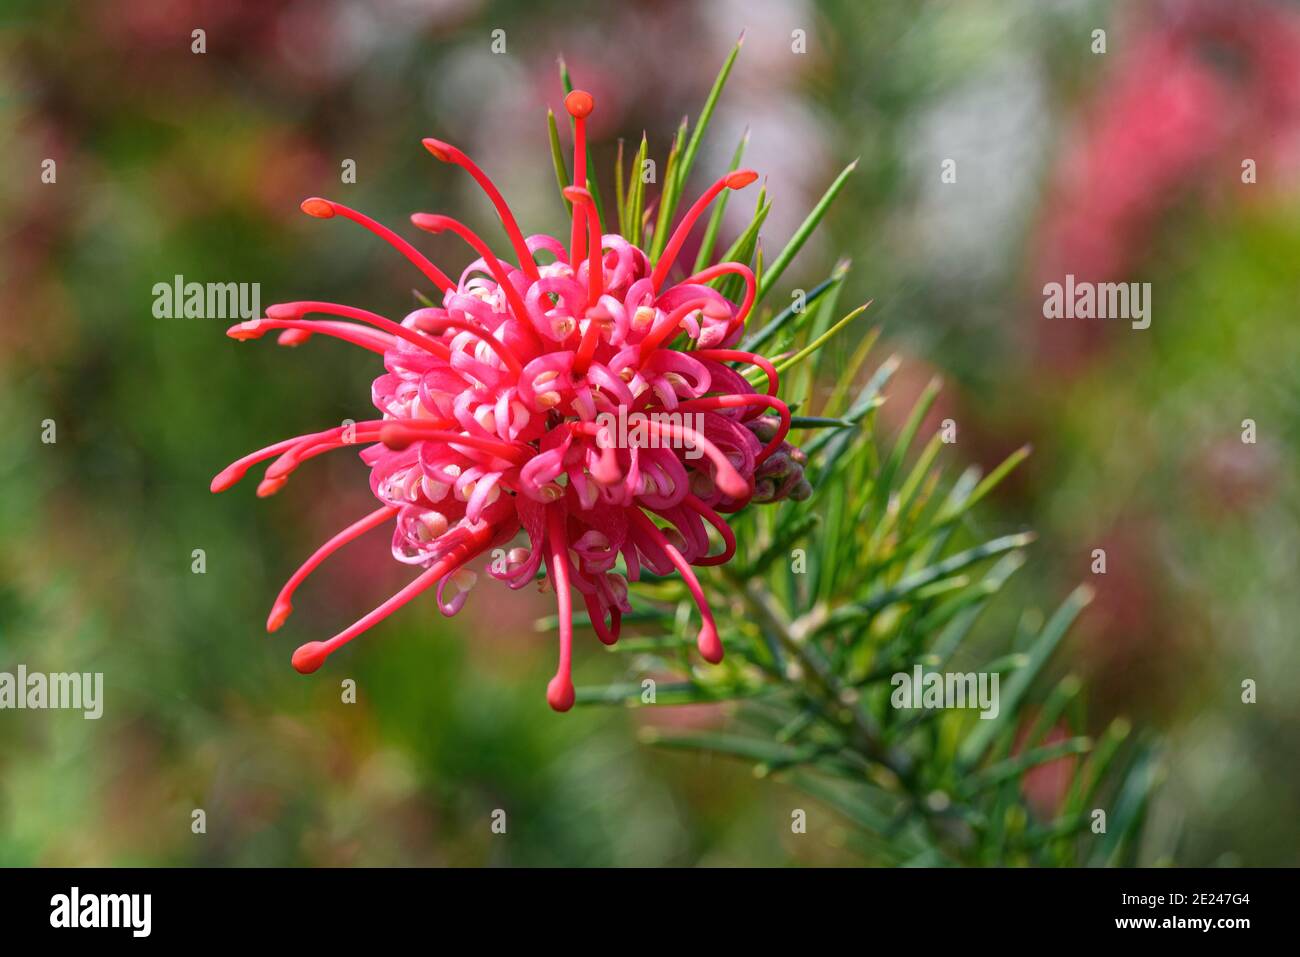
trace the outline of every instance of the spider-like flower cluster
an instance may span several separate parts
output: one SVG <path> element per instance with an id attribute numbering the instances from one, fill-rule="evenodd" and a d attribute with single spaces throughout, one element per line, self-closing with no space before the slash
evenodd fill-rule
<path id="1" fill-rule="evenodd" d="M 312 673 L 334 651 L 426 589 L 435 587 L 439 608 L 450 616 L 462 607 L 477 577 L 468 566 L 487 554 L 487 573 L 518 589 L 537 579 L 542 567 L 557 596 L 560 626 L 559 668 L 546 693 L 551 707 L 566 711 L 575 701 L 571 672 L 574 590 L 581 598 L 598 638 L 613 644 L 628 604 L 628 586 L 646 567 L 657 575 L 680 574 L 701 612 L 698 650 L 710 663 L 722 660 L 723 646 L 693 567 L 724 563 L 735 553 L 735 537 L 723 516 L 749 504 L 809 495 L 801 452 L 784 441 L 791 422 L 771 361 L 737 347 L 756 294 L 755 276 L 745 264 L 725 261 L 670 284 L 667 278 L 693 225 L 722 190 L 744 188 L 757 178 L 753 170 L 734 171 L 715 182 L 685 214 L 656 262 L 619 234 L 604 233 L 587 183 L 585 123 L 593 105 L 589 94 L 575 90 L 565 100 L 574 122 L 574 185 L 564 190 L 573 210 L 569 244 L 547 235 L 524 236 L 505 201 L 485 173 L 459 149 L 435 139 L 423 141 L 434 157 L 469 171 L 497 209 L 518 265 L 500 260 L 476 234 L 450 217 L 419 212 L 410 218 L 417 228 L 458 234 L 477 254 L 455 283 L 399 235 L 345 205 L 314 197 L 301 205 L 310 216 L 351 219 L 392 244 L 440 289 L 441 305 L 414 310 L 399 323 L 360 308 L 313 301 L 271 305 L 263 318 L 232 327 L 227 334 L 245 340 L 276 331 L 282 345 L 297 345 L 315 334 L 339 338 L 383 356 L 384 370 L 371 387 L 377 418 L 285 440 L 240 459 L 213 479 L 214 492 L 232 486 L 253 464 L 274 458 L 257 492 L 273 495 L 302 462 L 330 450 L 359 444 L 379 507 L 322 545 L 289 580 L 273 606 L 267 629 L 276 631 L 290 614 L 293 591 L 327 556 L 368 530 L 391 523 L 395 559 L 424 569 L 416 579 L 369 614 L 327 641 L 303 644 L 292 656 L 295 669 Z M 741 303 L 722 296 L 713 281 L 738 276 L 746 289 Z M 767 386 L 759 392 L 736 366 L 762 369 Z M 722 550 L 710 555 L 712 527 Z M 521 533 L 528 545 L 507 548 Z M 636 420 L 635 431 L 613 426 Z"/>

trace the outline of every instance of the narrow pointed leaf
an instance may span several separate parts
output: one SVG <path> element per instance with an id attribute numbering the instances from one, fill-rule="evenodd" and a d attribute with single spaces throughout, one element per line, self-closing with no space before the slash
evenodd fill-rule
<path id="1" fill-rule="evenodd" d="M 1085 585 L 1075 589 L 1043 628 L 1030 650 L 1030 663 L 1016 673 L 1001 690 L 1000 712 L 997 718 L 987 721 L 981 721 L 962 743 L 958 752 L 959 767 L 970 768 L 981 758 L 989 746 L 1006 726 L 1015 719 L 1021 702 L 1033 681 L 1046 664 L 1066 632 L 1082 610 L 1093 598 L 1093 588 Z"/>
<path id="2" fill-rule="evenodd" d="M 620 235 L 626 236 L 628 231 L 626 221 L 626 202 L 624 172 L 624 159 L 625 141 L 621 136 L 617 142 L 617 148 L 615 166 L 615 201 L 618 220 L 617 228 Z"/>
<path id="3" fill-rule="evenodd" d="M 705 132 L 709 124 L 721 93 L 728 79 L 744 41 L 744 34 L 742 33 L 723 64 L 700 112 L 690 139 L 686 146 L 677 175 L 679 193 L 685 186 L 691 172 Z"/>
<path id="4" fill-rule="evenodd" d="M 571 215 L 572 207 L 570 203 L 563 195 L 563 190 L 571 184 L 571 180 L 564 157 L 554 113 L 548 109 L 548 133 L 553 164 L 560 193 L 567 214 Z"/>
<path id="5" fill-rule="evenodd" d="M 998 538 L 951 556 L 929 567 L 906 576 L 893 585 L 879 589 L 865 601 L 845 606 L 828 617 L 828 624 L 844 624 L 871 615 L 892 604 L 905 600 L 919 589 L 962 570 L 985 559 L 1024 547 L 1034 540 L 1033 533 L 1019 533 Z"/>
<path id="6" fill-rule="evenodd" d="M 853 160 L 838 176 L 824 194 L 781 252 L 770 265 L 762 287 L 758 289 L 757 302 L 762 302 L 766 295 L 774 285 L 820 223 L 851 174 L 857 166 L 857 160 Z"/>
<path id="7" fill-rule="evenodd" d="M 822 335 L 793 356 L 774 364 L 778 373 L 783 373 L 813 355 L 845 329 L 855 319 L 864 313 L 870 306 L 872 302 L 867 302 L 850 312 Z"/>
<path id="8" fill-rule="evenodd" d="M 842 283 L 847 273 L 848 265 L 847 261 L 841 261 L 828 279 L 824 280 L 806 293 L 802 303 L 793 302 L 763 326 L 746 337 L 739 348 L 749 351 L 757 351 L 761 346 L 786 327 L 797 316 L 801 317 L 807 315 L 809 307 L 833 287 Z"/>

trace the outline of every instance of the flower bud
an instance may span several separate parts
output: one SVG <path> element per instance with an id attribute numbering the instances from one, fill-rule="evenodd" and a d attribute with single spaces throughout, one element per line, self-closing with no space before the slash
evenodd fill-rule
<path id="1" fill-rule="evenodd" d="M 761 442 L 769 442 L 776 436 L 780 424 L 778 420 L 771 416 L 763 415 L 744 423 L 755 435 Z"/>
<path id="2" fill-rule="evenodd" d="M 762 478 L 782 479 L 799 468 L 790 456 L 783 450 L 778 450 L 766 460 L 758 470 L 758 476 Z"/>

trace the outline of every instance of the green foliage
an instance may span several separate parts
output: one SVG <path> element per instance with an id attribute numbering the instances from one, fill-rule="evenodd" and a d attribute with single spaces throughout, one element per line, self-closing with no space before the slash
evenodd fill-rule
<path id="1" fill-rule="evenodd" d="M 643 704 L 643 676 L 672 672 L 685 678 L 657 686 L 654 705 L 739 701 L 726 731 L 651 736 L 658 746 L 706 750 L 750 761 L 758 773 L 786 780 L 823 801 L 864 832 L 862 848 L 881 863 L 1102 864 L 1131 860 L 1153 779 L 1150 748 L 1125 746 L 1129 726 L 1115 721 L 1096 744 L 1083 732 L 1084 716 L 1073 704 L 1080 683 L 1071 675 L 1052 682 L 1046 668 L 1071 624 L 1092 597 L 1087 586 L 1076 589 L 1019 652 L 1009 646 L 991 660 L 972 636 L 983 613 L 1021 564 L 1032 534 L 978 537 L 968 509 L 993 487 L 970 471 L 946 483 L 930 442 L 909 469 L 902 466 L 922 417 L 915 414 L 890 446 L 877 437 L 875 398 L 885 376 L 875 374 L 850 408 L 830 404 L 799 424 L 806 433 L 834 439 L 812 442 L 816 492 L 810 501 L 751 508 L 732 523 L 740 546 L 733 562 L 701 575 L 728 651 L 722 666 L 699 665 L 693 655 L 693 606 L 683 586 L 666 579 L 636 593 L 635 633 L 611 650 L 630 655 L 631 683 L 580 690 L 579 702 Z M 913 710 L 891 707 L 891 675 L 952 669 L 970 648 L 958 670 L 1000 674 L 1000 710 L 988 721 L 973 710 Z M 1025 774 L 1053 762 L 1067 762 L 1072 784 L 1046 820 L 1031 806 Z M 1106 834 L 1093 834 L 1091 813 L 1110 808 Z M 1025 455 L 1021 450 L 989 477 L 996 480 Z"/>
<path id="2" fill-rule="evenodd" d="M 623 639 L 609 651 L 629 657 L 627 681 L 578 690 L 578 703 L 656 707 L 686 704 L 724 706 L 724 728 L 642 736 L 659 747 L 710 752 L 750 762 L 758 775 L 790 783 L 837 812 L 853 828 L 848 842 L 872 862 L 901 865 L 1100 865 L 1133 862 L 1158 766 L 1152 744 L 1132 741 L 1128 722 L 1116 720 L 1095 741 L 1087 734 L 1078 678 L 1053 676 L 1050 667 L 1069 628 L 1092 598 L 1091 588 L 1078 587 L 1039 628 L 1023 615 L 1021 635 L 998 642 L 975 627 L 1025 559 L 1032 533 L 983 536 L 972 511 L 1030 452 L 1020 448 L 983 478 L 973 467 L 950 479 L 940 459 L 944 443 L 938 431 L 916 449 L 941 386 L 936 379 L 923 391 L 895 436 L 885 436 L 876 418 L 899 359 L 868 363 L 877 336 L 856 323 L 870 302 L 833 321 L 848 262 L 803 297 L 775 314 L 756 308 L 743 347 L 776 355 L 785 400 L 798 411 L 790 438 L 806 451 L 814 493 L 807 501 L 750 507 L 731 521 L 739 545 L 732 562 L 699 571 L 728 654 L 721 666 L 702 665 L 694 652 L 695 607 L 679 579 L 649 576 L 633 591 Z M 895 675 L 922 673 L 956 671 L 998 674 L 1000 692 L 997 712 L 895 706 Z M 709 95 L 702 121 L 690 137 L 684 120 L 671 145 L 650 250 L 661 251 L 700 139 L 736 55 L 733 50 Z M 828 212 L 857 163 L 838 175 L 759 280 L 759 301 L 767 295 Z M 720 258 L 761 266 L 759 233 L 771 204 L 762 188 L 750 223 Z M 644 139 L 626 188 L 618 165 L 621 224 L 639 234 Z M 721 222 L 715 210 L 696 268 L 707 262 Z M 852 350 L 822 348 L 853 333 L 859 337 Z M 738 296 L 741 288 L 729 277 L 716 282 L 725 295 Z M 1107 811 L 1105 831 L 1093 830 L 1096 810 Z M 1059 773 L 1036 786 L 1032 772 Z M 742 139 L 730 167 L 738 167 L 745 143 Z"/>

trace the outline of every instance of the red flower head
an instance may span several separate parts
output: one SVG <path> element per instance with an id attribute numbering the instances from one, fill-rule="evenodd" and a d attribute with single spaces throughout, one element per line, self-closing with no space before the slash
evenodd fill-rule
<path id="1" fill-rule="evenodd" d="M 486 571 L 517 590 L 535 579 L 542 564 L 556 592 L 560 625 L 559 667 L 546 696 L 556 711 L 571 708 L 572 591 L 576 589 L 602 642 L 616 642 L 628 591 L 644 566 L 658 575 L 679 573 L 701 611 L 698 650 L 708 662 L 720 662 L 724 650 L 693 567 L 725 563 L 735 551 L 735 538 L 723 516 L 753 502 L 808 495 L 801 454 L 784 442 L 791 421 L 773 365 L 760 356 L 735 348 L 756 295 L 755 275 L 741 262 L 721 262 L 670 286 L 668 276 L 692 227 L 720 192 L 752 184 L 757 173 L 742 169 L 720 178 L 688 209 L 656 262 L 619 234 L 604 233 L 587 183 L 585 122 L 593 107 L 591 95 L 575 89 L 564 102 L 574 121 L 574 185 L 563 191 L 573 207 L 569 244 L 547 235 L 525 237 L 499 191 L 479 167 L 456 147 L 430 138 L 423 143 L 438 160 L 462 167 L 479 183 L 500 216 L 518 266 L 499 259 L 473 231 L 447 216 L 417 212 L 411 222 L 425 232 L 455 232 L 477 255 L 455 283 L 396 233 L 344 205 L 316 197 L 301 207 L 312 217 L 350 219 L 390 243 L 440 289 L 442 306 L 417 309 L 399 323 L 359 308 L 312 301 L 271 305 L 263 318 L 232 327 L 227 334 L 242 341 L 276 330 L 281 344 L 296 345 L 317 334 L 338 338 L 381 355 L 386 370 L 371 387 L 378 418 L 285 440 L 243 457 L 212 480 L 213 492 L 231 487 L 256 463 L 272 459 L 257 494 L 273 495 L 303 461 L 333 449 L 361 443 L 379 508 L 324 543 L 287 582 L 266 623 L 273 632 L 289 617 L 294 589 L 329 555 L 370 529 L 392 523 L 394 558 L 424 571 L 373 611 L 328 640 L 305 643 L 292 656 L 299 672 L 315 672 L 327 656 L 422 592 L 436 585 L 439 608 L 449 616 L 461 608 L 475 579 L 469 563 L 491 554 Z M 729 275 L 744 282 L 743 302 L 731 302 L 709 283 Z M 751 364 L 766 373 L 766 390 L 759 393 L 731 364 Z M 708 525 L 716 531 L 724 550 L 711 555 Z M 522 531 L 528 547 L 505 548 Z"/>

